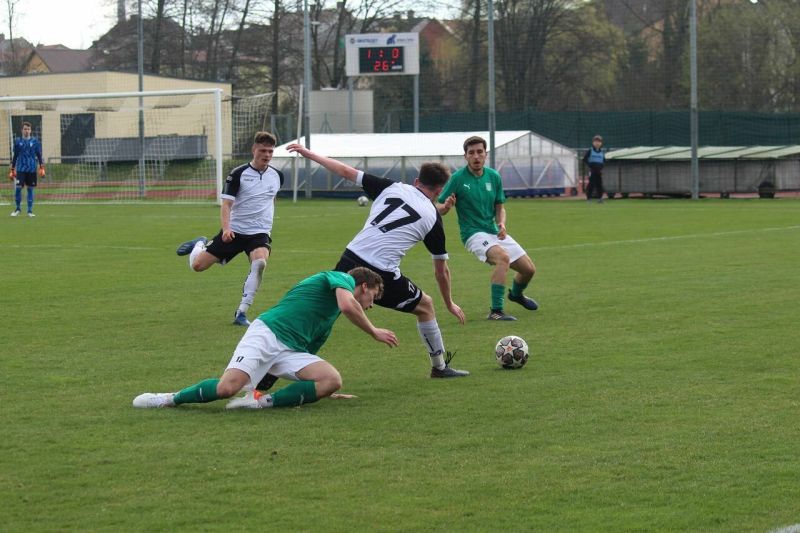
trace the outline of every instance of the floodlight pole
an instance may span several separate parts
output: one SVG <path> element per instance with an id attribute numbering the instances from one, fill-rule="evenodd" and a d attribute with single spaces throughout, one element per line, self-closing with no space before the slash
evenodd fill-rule
<path id="1" fill-rule="evenodd" d="M 697 0 L 691 0 L 690 5 L 690 80 L 691 87 L 690 100 L 690 132 L 691 154 L 691 195 L 694 200 L 699 199 L 699 173 L 698 150 L 698 102 L 697 79 Z"/>
<path id="2" fill-rule="evenodd" d="M 495 76 L 494 53 L 494 23 L 493 0 L 488 0 L 487 11 L 488 9 L 488 101 L 489 113 L 488 118 L 489 140 L 489 149 L 490 167 L 495 169 L 495 133 L 496 127 L 495 104 Z"/>
<path id="3" fill-rule="evenodd" d="M 138 101 L 139 105 L 138 130 L 139 142 L 139 191 L 140 197 L 144 198 L 145 194 L 145 141 L 144 118 L 144 109 L 143 98 L 140 93 Z M 142 1 L 138 0 L 138 66 L 138 90 L 141 94 L 144 90 L 143 78 L 144 70 L 144 43 L 142 9 Z"/>
<path id="4" fill-rule="evenodd" d="M 308 0 L 304 0 L 303 5 L 304 58 L 304 73 L 303 96 L 303 124 L 305 143 L 306 149 L 311 149 L 310 112 L 310 102 L 309 98 L 311 82 L 311 52 L 310 19 L 308 7 Z M 305 158 L 305 198 L 311 198 L 312 193 L 311 167 L 309 158 Z"/>

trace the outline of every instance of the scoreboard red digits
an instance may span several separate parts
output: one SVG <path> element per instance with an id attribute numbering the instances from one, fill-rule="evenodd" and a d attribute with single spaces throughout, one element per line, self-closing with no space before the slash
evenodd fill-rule
<path id="1" fill-rule="evenodd" d="M 405 69 L 403 47 L 399 46 L 388 46 L 386 47 L 362 47 L 358 49 L 359 53 L 359 73 L 366 74 L 395 73 L 403 73 Z"/>

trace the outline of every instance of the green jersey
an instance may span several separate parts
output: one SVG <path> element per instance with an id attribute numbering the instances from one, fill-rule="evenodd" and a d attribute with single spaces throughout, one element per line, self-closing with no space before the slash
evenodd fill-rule
<path id="1" fill-rule="evenodd" d="M 474 233 L 483 232 L 496 235 L 499 231 L 495 218 L 495 204 L 506 202 L 500 174 L 492 168 L 484 167 L 482 176 L 478 177 L 474 176 L 466 166 L 452 174 L 439 197 L 437 202 L 442 203 L 452 194 L 456 195 L 456 209 L 460 231 L 460 238 L 464 244 Z"/>
<path id="2" fill-rule="evenodd" d="M 327 339 L 340 312 L 336 296 L 336 288 L 344 288 L 352 293 L 355 288 L 355 280 L 350 274 L 333 271 L 324 271 L 308 277 L 289 290 L 275 306 L 258 316 L 274 333 L 279 340 L 296 351 L 315 354 Z"/>

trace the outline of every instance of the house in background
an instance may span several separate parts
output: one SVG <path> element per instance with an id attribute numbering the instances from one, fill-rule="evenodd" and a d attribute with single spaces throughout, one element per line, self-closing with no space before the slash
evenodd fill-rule
<path id="1" fill-rule="evenodd" d="M 21 65 L 34 46 L 24 38 L 18 37 L 11 39 L 7 39 L 4 33 L 0 33 L 0 75 L 14 75 L 19 73 Z"/>
<path id="2" fill-rule="evenodd" d="M 42 74 L 83 72 L 93 70 L 92 58 L 94 50 L 74 50 L 60 45 L 38 46 L 30 52 L 22 70 L 26 74 Z"/>

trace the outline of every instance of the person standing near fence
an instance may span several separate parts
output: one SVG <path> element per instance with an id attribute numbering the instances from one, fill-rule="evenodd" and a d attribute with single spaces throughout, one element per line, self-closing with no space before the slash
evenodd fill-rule
<path id="1" fill-rule="evenodd" d="M 37 178 L 45 178 L 45 168 L 42 156 L 42 150 L 40 141 L 31 135 L 32 127 L 30 122 L 22 122 L 21 137 L 14 140 L 12 157 L 9 178 L 15 181 L 15 210 L 11 213 L 12 217 L 20 216 L 21 210 L 22 188 L 27 186 L 27 216 L 33 217 L 34 190 L 37 185 Z"/>
<path id="2" fill-rule="evenodd" d="M 594 193 L 599 203 L 603 203 L 603 194 L 604 190 L 602 182 L 602 172 L 605 161 L 605 151 L 603 148 L 603 138 L 599 135 L 595 135 L 592 140 L 592 147 L 584 154 L 583 161 L 589 168 L 589 183 L 586 192 L 587 202 L 591 202 Z"/>

